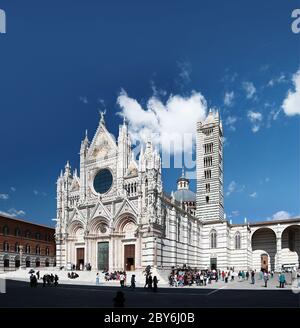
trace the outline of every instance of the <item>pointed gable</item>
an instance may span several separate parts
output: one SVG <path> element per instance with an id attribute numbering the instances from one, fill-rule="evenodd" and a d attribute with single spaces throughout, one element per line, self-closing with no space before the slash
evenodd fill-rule
<path id="1" fill-rule="evenodd" d="M 117 151 L 117 147 L 115 139 L 108 131 L 105 126 L 104 122 L 100 122 L 96 132 L 89 149 L 88 153 L 88 157 L 91 158 L 106 158 L 110 157 L 115 156 Z"/>

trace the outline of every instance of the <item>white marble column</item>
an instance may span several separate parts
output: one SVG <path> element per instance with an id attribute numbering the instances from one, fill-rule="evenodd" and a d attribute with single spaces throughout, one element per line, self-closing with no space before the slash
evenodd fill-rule
<path id="1" fill-rule="evenodd" d="M 281 271 L 282 267 L 282 259 L 281 255 L 282 243 L 281 234 L 280 237 L 277 237 L 277 241 L 276 246 L 277 244 L 276 251 L 277 249 L 276 256 L 276 263 L 275 270 L 277 271 Z"/>

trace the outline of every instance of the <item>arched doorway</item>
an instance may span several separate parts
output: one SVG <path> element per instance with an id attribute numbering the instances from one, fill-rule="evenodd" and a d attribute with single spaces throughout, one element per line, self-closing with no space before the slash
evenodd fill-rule
<path id="1" fill-rule="evenodd" d="M 67 261 L 76 267 L 76 270 L 84 269 L 85 261 L 84 255 L 85 253 L 85 245 L 84 234 L 85 230 L 84 225 L 80 220 L 76 219 L 75 220 L 71 222 L 68 228 L 68 229 L 70 248 L 75 250 L 72 252 L 68 253 L 68 256 Z"/>
<path id="2" fill-rule="evenodd" d="M 30 267 L 31 265 L 30 257 L 28 255 L 25 260 L 25 263 L 26 267 Z"/>
<path id="3" fill-rule="evenodd" d="M 48 258 L 46 258 L 45 262 L 45 266 L 48 267 L 49 267 L 49 263 L 50 263 Z"/>
<path id="4" fill-rule="evenodd" d="M 5 254 L 7 255 L 4 255 L 3 259 L 4 265 L 4 271 L 10 270 L 9 269 L 10 263 L 9 259 L 9 255 Z"/>
<path id="5" fill-rule="evenodd" d="M 259 228 L 253 233 L 251 242 L 252 246 L 252 268 L 258 271 L 263 270 L 269 270 L 267 271 L 275 270 L 275 264 L 276 248 L 277 250 L 276 243 L 276 234 L 272 229 L 268 228 Z"/>
<path id="6" fill-rule="evenodd" d="M 294 267 L 298 268 L 299 266 L 300 248 L 300 226 L 298 225 L 291 225 L 284 229 L 281 236 L 281 260 L 280 262 L 283 268 L 290 268 Z"/>
<path id="7" fill-rule="evenodd" d="M 109 236 L 110 230 L 109 223 L 109 219 L 103 216 L 98 216 L 93 218 L 90 222 L 88 227 L 90 236 L 94 237 L 96 241 L 96 252 L 95 257 L 92 258 L 92 263 L 90 263 L 92 267 L 96 267 L 99 270 L 104 271 L 109 270 L 110 264 L 110 260 L 111 244 L 109 241 Z"/>
<path id="8" fill-rule="evenodd" d="M 136 241 L 135 243 L 136 238 L 135 234 L 137 229 L 136 220 L 131 214 L 125 214 L 118 218 L 116 222 L 116 231 L 122 234 L 123 252 L 123 261 L 122 266 L 125 271 L 134 271 L 136 267 Z"/>
<path id="9" fill-rule="evenodd" d="M 15 258 L 15 268 L 19 268 L 20 266 L 20 257 L 18 254 Z"/>
<path id="10" fill-rule="evenodd" d="M 40 267 L 40 258 L 36 258 L 35 262 L 35 266 L 38 267 Z"/>

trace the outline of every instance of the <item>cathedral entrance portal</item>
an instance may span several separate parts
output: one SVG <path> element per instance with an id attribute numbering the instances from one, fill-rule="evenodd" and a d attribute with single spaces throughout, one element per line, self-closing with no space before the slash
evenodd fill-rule
<path id="1" fill-rule="evenodd" d="M 109 242 L 99 242 L 98 245 L 98 270 L 108 270 L 109 268 Z"/>
<path id="2" fill-rule="evenodd" d="M 134 271 L 135 269 L 135 245 L 133 244 L 131 245 L 124 245 L 124 266 L 126 271 Z"/>
<path id="3" fill-rule="evenodd" d="M 217 268 L 217 258 L 213 257 L 215 258 L 210 258 L 210 269 L 212 270 L 216 270 Z"/>
<path id="4" fill-rule="evenodd" d="M 76 260 L 77 258 L 76 265 L 76 269 L 79 270 L 83 270 L 84 268 L 84 248 L 77 248 L 76 251 L 77 255 Z"/>

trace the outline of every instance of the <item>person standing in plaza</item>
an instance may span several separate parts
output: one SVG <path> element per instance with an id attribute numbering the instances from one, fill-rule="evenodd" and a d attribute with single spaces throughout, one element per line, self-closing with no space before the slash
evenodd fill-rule
<path id="1" fill-rule="evenodd" d="M 100 280 L 99 275 L 99 273 L 97 273 L 96 276 L 96 285 L 99 285 Z"/>
<path id="2" fill-rule="evenodd" d="M 125 277 L 123 273 L 123 271 L 120 275 L 120 286 L 123 288 L 124 287 L 124 283 Z"/>
<path id="3" fill-rule="evenodd" d="M 157 290 L 158 284 L 158 280 L 156 276 L 154 276 L 153 281 L 153 291 L 156 292 Z"/>
<path id="4" fill-rule="evenodd" d="M 249 271 L 247 271 L 246 274 L 246 279 L 248 282 L 249 278 Z"/>
<path id="5" fill-rule="evenodd" d="M 279 288 L 284 288 L 284 285 L 286 281 L 284 273 L 282 272 L 279 276 Z"/>
<path id="6" fill-rule="evenodd" d="M 152 289 L 152 285 L 153 281 L 151 274 L 150 274 L 148 278 L 148 288 L 151 289 Z"/>
<path id="7" fill-rule="evenodd" d="M 59 278 L 57 274 L 55 274 L 54 279 L 54 286 L 58 286 L 58 282 Z"/>
<path id="8" fill-rule="evenodd" d="M 201 271 L 200 278 L 200 286 L 203 286 L 204 282 L 204 276 L 202 272 Z"/>
<path id="9" fill-rule="evenodd" d="M 149 283 L 149 276 L 147 273 L 145 276 L 145 283 L 144 288 L 147 288 Z"/>
<path id="10" fill-rule="evenodd" d="M 265 283 L 265 287 L 267 287 L 268 279 L 269 279 L 268 275 L 269 274 L 265 271 L 263 275 L 264 283 Z"/>
<path id="11" fill-rule="evenodd" d="M 222 281 L 226 280 L 225 279 L 225 272 L 223 270 L 221 276 L 222 274 Z"/>
<path id="12" fill-rule="evenodd" d="M 135 279 L 135 275 L 133 274 L 131 278 L 131 287 L 134 291 L 136 282 Z"/>
<path id="13" fill-rule="evenodd" d="M 255 272 L 253 269 L 251 272 L 251 284 L 255 284 Z"/>
<path id="14" fill-rule="evenodd" d="M 46 285 L 46 275 L 43 275 L 43 279 L 42 277 L 43 283 L 43 287 L 47 286 Z"/>

